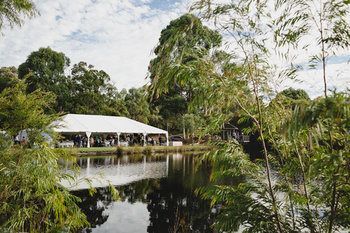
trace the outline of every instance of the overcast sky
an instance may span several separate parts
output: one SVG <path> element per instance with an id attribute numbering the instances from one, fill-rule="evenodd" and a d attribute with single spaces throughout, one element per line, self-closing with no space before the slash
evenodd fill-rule
<path id="1" fill-rule="evenodd" d="M 116 86 L 120 89 L 134 87 L 139 87 L 146 83 L 147 68 L 152 55 L 152 50 L 156 46 L 162 29 L 171 21 L 187 11 L 188 5 L 188 0 L 34 0 L 41 15 L 25 22 L 24 27 L 11 29 L 5 28 L 0 36 L 0 66 L 17 66 L 22 63 L 31 52 L 43 47 L 50 47 L 55 50 L 63 52 L 70 58 L 73 64 L 81 61 L 85 61 L 93 65 L 98 69 L 103 69 L 109 74 Z M 339 58 L 333 59 L 329 68 L 329 74 L 330 86 L 342 89 L 350 86 L 350 65 L 348 64 L 349 56 L 345 54 Z M 313 97 L 322 94 L 322 85 L 319 85 L 321 76 L 320 70 L 312 71 L 307 70 L 300 73 L 302 83 L 293 83 L 289 82 L 283 85 L 305 88 Z"/>

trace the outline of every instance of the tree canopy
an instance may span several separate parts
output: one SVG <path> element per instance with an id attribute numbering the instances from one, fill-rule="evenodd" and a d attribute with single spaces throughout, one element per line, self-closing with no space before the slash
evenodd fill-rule
<path id="1" fill-rule="evenodd" d="M 64 110 L 71 113 L 94 114 L 119 115 L 119 110 L 117 105 L 117 91 L 115 86 L 110 83 L 110 78 L 108 74 L 104 71 L 95 69 L 93 65 L 89 65 L 85 62 L 80 62 L 74 65 L 71 71 L 71 75 L 67 77 L 70 84 L 70 90 L 71 92 L 69 97 L 71 101 L 71 106 L 67 109 Z"/>
<path id="2" fill-rule="evenodd" d="M 162 30 L 158 44 L 154 51 L 156 57 L 150 62 L 149 69 L 149 76 L 151 80 L 151 84 L 150 89 L 152 94 L 156 96 L 163 92 L 167 92 L 174 89 L 185 94 L 187 98 L 191 98 L 193 89 L 197 83 L 194 75 L 204 75 L 198 72 L 200 71 L 195 69 L 198 62 L 207 56 L 209 56 L 212 49 L 221 45 L 221 35 L 215 31 L 210 29 L 202 24 L 201 20 L 195 16 L 190 14 L 185 14 L 177 19 L 173 20 L 166 28 Z"/>
<path id="3" fill-rule="evenodd" d="M 170 129 L 174 133 L 181 133 L 183 128 L 183 117 L 189 110 L 189 103 L 195 98 L 202 95 L 206 90 L 202 89 L 204 85 L 203 80 L 209 75 L 207 71 L 203 72 L 205 66 L 212 66 L 211 57 L 215 50 L 221 45 L 222 39 L 220 34 L 204 25 L 199 18 L 191 14 L 186 14 L 170 22 L 168 26 L 162 30 L 158 44 L 154 51 L 156 57 L 150 62 L 149 69 L 149 76 L 151 83 L 148 90 L 153 106 L 158 107 L 163 120 L 163 125 Z"/>
<path id="4" fill-rule="evenodd" d="M 68 57 L 63 53 L 55 51 L 48 47 L 46 48 L 41 48 L 37 51 L 32 52 L 28 57 L 25 62 L 18 66 L 18 75 L 21 80 L 25 78 L 28 85 L 28 89 L 30 92 L 35 90 L 39 88 L 52 91 L 58 93 L 59 85 L 65 77 L 65 69 L 70 65 L 70 61 Z"/>
<path id="5" fill-rule="evenodd" d="M 6 88 L 21 80 L 26 83 L 27 90 L 27 94 L 35 93 L 40 90 L 52 94 L 54 99 L 54 105 L 45 110 L 49 113 L 58 113 L 95 114 L 125 116 L 146 123 L 157 124 L 161 123 L 158 108 L 150 105 L 149 98 L 145 87 L 137 88 L 133 88 L 129 90 L 123 90 L 119 92 L 107 73 L 105 71 L 97 69 L 92 65 L 82 61 L 70 67 L 70 60 L 64 53 L 55 51 L 49 48 L 41 48 L 37 51 L 32 52 L 28 57 L 25 62 L 20 65 L 18 70 L 14 67 L 4 67 L 0 69 L 0 92 Z M 18 73 L 20 79 L 16 78 Z"/>
<path id="6" fill-rule="evenodd" d="M 160 116 L 158 116 L 158 112 L 156 108 L 152 109 L 150 105 L 146 90 L 145 88 L 132 88 L 125 92 L 124 95 L 124 99 L 125 105 L 128 111 L 128 116 L 131 118 L 144 123 L 148 124 L 150 123 L 155 124 L 159 123 L 160 119 Z"/>
<path id="7" fill-rule="evenodd" d="M 17 73 L 17 68 L 15 67 L 4 67 L 0 68 L 0 91 L 1 93 L 4 89 L 13 85 L 19 81 Z"/>
<path id="8" fill-rule="evenodd" d="M 306 91 L 302 89 L 299 89 L 289 88 L 280 92 L 279 94 L 281 94 L 285 96 L 294 100 L 298 100 L 302 99 L 306 100 L 310 100 L 310 98 Z"/>

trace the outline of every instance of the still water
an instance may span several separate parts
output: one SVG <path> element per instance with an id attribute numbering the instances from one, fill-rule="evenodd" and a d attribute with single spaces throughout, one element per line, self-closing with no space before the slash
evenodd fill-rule
<path id="1" fill-rule="evenodd" d="M 86 177 L 90 178 L 101 176 L 110 183 L 116 186 L 120 195 L 120 200 L 113 202 L 104 185 L 103 181 L 93 181 L 94 186 L 99 187 L 96 194 L 91 197 L 84 183 L 76 185 L 73 193 L 83 199 L 79 206 L 87 216 L 92 228 L 82 230 L 85 232 L 103 232 L 130 233 L 155 232 L 159 233 L 176 232 L 213 232 L 210 228 L 214 216 L 208 202 L 201 199 L 194 193 L 197 188 L 208 184 L 210 170 L 209 166 L 201 161 L 200 155 L 183 154 L 173 154 L 171 155 L 131 156 L 120 156 L 92 157 L 80 158 L 78 163 L 81 168 L 80 178 Z"/>

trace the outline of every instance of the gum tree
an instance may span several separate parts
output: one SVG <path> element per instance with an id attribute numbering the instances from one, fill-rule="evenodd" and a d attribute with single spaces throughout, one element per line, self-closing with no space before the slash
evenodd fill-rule
<path id="1" fill-rule="evenodd" d="M 149 69 L 149 77 L 152 83 L 148 89 L 151 100 L 153 106 L 160 108 L 160 114 L 173 131 L 180 133 L 183 126 L 181 119 L 186 113 L 205 114 L 208 105 L 201 109 L 193 109 L 189 110 L 189 103 L 196 98 L 203 95 L 205 84 L 200 79 L 208 74 L 201 68 L 211 55 L 213 49 L 221 45 L 221 35 L 217 32 L 207 27 L 195 16 L 191 14 L 186 14 L 170 22 L 166 28 L 162 30 L 158 43 L 154 51 L 156 57 L 150 62 Z"/>

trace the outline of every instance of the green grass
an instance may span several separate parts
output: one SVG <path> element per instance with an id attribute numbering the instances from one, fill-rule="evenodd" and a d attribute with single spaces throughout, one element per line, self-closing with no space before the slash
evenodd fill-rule
<path id="1" fill-rule="evenodd" d="M 161 153 L 184 152 L 193 152 L 206 151 L 210 150 L 210 147 L 206 145 L 185 145 L 180 147 L 170 146 L 147 146 L 143 147 L 141 146 L 119 147 L 102 147 L 80 148 L 65 148 L 60 150 L 72 151 L 72 154 L 83 155 L 89 155 L 112 154 L 146 154 Z"/>
<path id="2" fill-rule="evenodd" d="M 91 147 L 89 148 L 76 148 L 80 153 L 87 152 L 113 152 L 114 150 L 114 152 L 118 149 L 115 147 Z"/>

